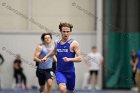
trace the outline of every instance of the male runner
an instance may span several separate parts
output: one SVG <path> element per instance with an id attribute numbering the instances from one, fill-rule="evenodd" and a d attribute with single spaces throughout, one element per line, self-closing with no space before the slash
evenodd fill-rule
<path id="1" fill-rule="evenodd" d="M 73 25 L 72 25 L 69 23 L 60 23 L 59 28 L 60 31 L 62 36 L 61 40 L 59 40 L 56 42 L 55 49 L 47 55 L 42 59 L 42 62 L 45 62 L 49 57 L 54 55 L 55 54 L 57 55 L 57 59 L 56 76 L 57 84 L 58 84 L 60 91 L 60 93 L 72 93 L 74 92 L 75 84 L 75 71 L 74 62 L 81 62 L 80 47 L 78 42 L 70 37 L 70 32 L 72 32 Z M 76 53 L 76 57 L 75 55 Z"/>

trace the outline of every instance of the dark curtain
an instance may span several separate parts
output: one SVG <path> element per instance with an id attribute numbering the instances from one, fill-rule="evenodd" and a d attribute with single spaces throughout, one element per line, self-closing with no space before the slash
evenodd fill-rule
<path id="1" fill-rule="evenodd" d="M 130 88 L 133 86 L 132 77 L 132 73 L 130 63 L 130 58 L 131 50 L 133 49 L 137 50 L 136 51 L 140 49 L 140 0 L 106 0 L 105 3 L 105 9 L 104 13 L 106 14 L 105 19 L 104 27 L 107 32 L 107 53 L 105 53 L 107 58 L 106 57 L 105 70 L 105 87 L 108 88 Z"/>

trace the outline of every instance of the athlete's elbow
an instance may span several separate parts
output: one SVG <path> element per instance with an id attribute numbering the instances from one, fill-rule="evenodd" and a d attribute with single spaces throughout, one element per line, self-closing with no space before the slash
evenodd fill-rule
<path id="1" fill-rule="evenodd" d="M 34 56 L 33 61 L 37 62 L 36 61 L 36 58 Z"/>
<path id="2" fill-rule="evenodd" d="M 33 58 L 33 61 L 35 61 L 35 58 Z"/>

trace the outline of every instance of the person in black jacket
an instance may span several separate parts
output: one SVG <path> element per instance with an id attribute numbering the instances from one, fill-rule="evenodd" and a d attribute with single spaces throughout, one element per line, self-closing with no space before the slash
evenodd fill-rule
<path id="1" fill-rule="evenodd" d="M 0 57 L 1 61 L 0 59 L 0 64 L 1 66 L 4 62 L 4 59 L 2 55 L 0 53 Z"/>
<path id="2" fill-rule="evenodd" d="M 19 54 L 18 55 L 17 53 L 16 58 L 14 61 L 13 65 L 14 73 L 14 77 L 16 81 L 17 86 L 18 84 L 22 84 L 23 81 L 24 86 L 22 86 L 26 89 L 27 89 L 26 82 L 26 76 L 24 75 L 22 65 L 21 67 L 22 62 Z"/>
<path id="3" fill-rule="evenodd" d="M 0 53 L 0 64 L 1 66 L 4 62 L 4 59 L 2 55 Z M 1 78 L 0 80 L 0 91 L 1 89 Z"/>

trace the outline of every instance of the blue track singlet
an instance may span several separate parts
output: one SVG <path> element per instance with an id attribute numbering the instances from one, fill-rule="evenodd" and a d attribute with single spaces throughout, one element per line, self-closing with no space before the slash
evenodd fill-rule
<path id="1" fill-rule="evenodd" d="M 57 61 L 56 76 L 57 84 L 59 85 L 61 83 L 65 83 L 68 90 L 74 90 L 75 86 L 75 77 L 76 79 L 75 74 L 75 70 L 74 63 L 73 61 L 69 62 L 65 62 L 63 61 L 63 57 L 74 58 L 75 56 L 75 52 L 71 52 L 70 49 L 70 44 L 75 40 L 72 39 L 68 40 L 65 44 L 61 44 L 61 43 L 59 40 L 56 45 L 57 55 Z"/>
<path id="2" fill-rule="evenodd" d="M 57 55 L 57 63 L 58 61 L 57 66 L 57 71 L 66 72 L 75 72 L 74 62 L 65 62 L 63 61 L 63 57 L 74 58 L 75 56 L 75 52 L 71 52 L 70 49 L 70 45 L 73 41 L 73 39 L 68 40 L 65 44 L 62 45 L 60 41 L 58 41 L 56 45 Z"/>
<path id="3" fill-rule="evenodd" d="M 39 63 L 38 66 L 39 69 L 51 69 L 52 67 L 53 57 L 49 57 L 47 61 L 45 63 L 39 62 L 37 63 Z M 39 56 L 39 58 L 43 58 L 51 51 L 47 48 L 46 48 L 44 44 L 43 44 L 39 46 L 43 47 L 42 48 L 42 50 Z"/>

